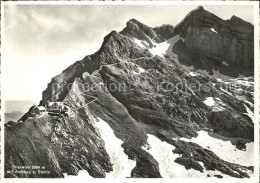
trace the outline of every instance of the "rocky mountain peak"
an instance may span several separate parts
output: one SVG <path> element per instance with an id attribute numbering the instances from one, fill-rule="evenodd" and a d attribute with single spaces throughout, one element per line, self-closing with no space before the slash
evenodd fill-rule
<path id="1" fill-rule="evenodd" d="M 145 41 L 148 43 L 150 47 L 153 47 L 152 41 L 154 41 L 156 43 L 160 43 L 169 39 L 173 36 L 174 28 L 172 25 L 166 24 L 156 27 L 150 27 L 139 21 L 135 19 L 131 19 L 126 23 L 126 27 L 120 32 L 121 34 L 126 35 L 135 39 L 137 39 Z"/>
<path id="2" fill-rule="evenodd" d="M 196 10 L 198 11 L 202 11 L 205 10 L 203 6 L 198 6 Z"/>
<path id="3" fill-rule="evenodd" d="M 119 36 L 119 33 L 116 31 L 114 30 L 112 31 L 107 35 L 104 37 L 104 42 L 107 42 L 111 37 L 115 37 Z"/>
<path id="4" fill-rule="evenodd" d="M 119 38 L 123 36 L 116 31 L 114 30 L 112 31 L 107 35 L 105 36 L 102 44 L 100 49 L 98 50 L 101 51 L 107 46 L 105 45 L 107 45 L 116 40 L 121 39 Z"/>
<path id="5" fill-rule="evenodd" d="M 134 18 L 130 19 L 129 22 L 128 20 L 126 24 L 127 26 L 131 24 L 135 24 L 139 26 L 139 27 L 143 27 L 150 28 L 150 27 L 146 25 Z"/>
<path id="6" fill-rule="evenodd" d="M 142 23 L 135 19 L 131 19 L 126 23 L 126 27 L 120 32 L 121 34 L 126 35 L 133 38 L 141 40 L 146 41 L 148 42 L 151 47 L 152 45 L 151 41 L 160 42 L 164 41 L 155 33 L 155 32 L 152 28 Z"/>
<path id="7" fill-rule="evenodd" d="M 179 34 L 180 35 L 183 37 L 185 37 L 188 29 L 190 27 L 209 27 L 207 28 L 214 27 L 218 27 L 220 22 L 223 21 L 222 19 L 213 14 L 206 10 L 201 6 L 189 13 L 179 24 L 175 26 L 175 35 Z"/>

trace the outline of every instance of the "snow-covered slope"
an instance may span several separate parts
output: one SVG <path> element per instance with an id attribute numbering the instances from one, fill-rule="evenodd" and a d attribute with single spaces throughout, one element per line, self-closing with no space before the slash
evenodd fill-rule
<path id="1" fill-rule="evenodd" d="M 198 144 L 203 147 L 212 151 L 218 156 L 222 159 L 231 163 L 234 163 L 245 166 L 253 166 L 254 164 L 254 143 L 252 142 L 246 143 L 246 151 L 237 149 L 236 145 L 231 143 L 238 143 L 236 142 L 242 139 L 230 138 L 226 138 L 222 136 L 217 135 L 213 133 L 204 131 L 198 131 L 198 136 L 190 139 L 182 138 L 179 140 L 183 140 L 188 142 L 192 142 Z"/>
<path id="2" fill-rule="evenodd" d="M 122 140 L 117 138 L 114 133 L 113 131 L 107 123 L 100 118 L 99 118 L 95 120 L 95 126 L 99 132 L 101 136 L 101 137 L 105 142 L 105 146 L 106 150 L 109 154 L 110 160 L 113 166 L 113 171 L 106 174 L 107 179 L 108 178 L 126 178 L 131 176 L 131 172 L 134 167 L 136 166 L 136 162 L 132 160 L 131 161 L 125 153 L 124 154 L 124 149 L 120 146 L 124 143 L 123 142 Z"/>

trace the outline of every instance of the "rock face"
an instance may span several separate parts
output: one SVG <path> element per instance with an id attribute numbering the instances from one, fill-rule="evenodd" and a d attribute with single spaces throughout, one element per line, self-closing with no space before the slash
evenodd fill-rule
<path id="1" fill-rule="evenodd" d="M 254 36 L 254 27 L 249 23 L 239 18 L 234 16 L 229 20 L 224 20 L 207 11 L 200 7 L 189 14 L 185 18 L 181 23 L 177 25 L 174 31 L 175 33 L 180 35 L 185 39 L 184 43 L 185 47 L 184 48 L 185 52 L 188 52 L 196 55 L 196 62 L 198 62 L 196 66 L 210 63 L 212 66 L 207 70 L 211 70 L 213 69 L 218 70 L 222 73 L 233 76 L 243 75 L 248 76 L 252 75 L 251 71 L 254 66 L 254 46 L 253 42 Z M 229 67 L 235 68 L 235 70 L 230 73 Z M 191 60 L 184 58 L 188 62 L 193 62 L 192 57 Z M 223 65 L 223 61 L 227 63 Z M 198 67 L 204 69 L 203 66 Z"/>
<path id="2" fill-rule="evenodd" d="M 102 45 L 99 51 L 73 64 L 51 80 L 43 94 L 40 105 L 46 105 L 48 101 L 60 101 L 71 108 L 68 116 L 63 114 L 53 115 L 46 113 L 33 116 L 31 109 L 17 124 L 5 126 L 5 168 L 6 172 L 5 177 L 62 177 L 66 174 L 76 175 L 82 170 L 86 170 L 91 177 L 106 177 L 112 172 L 119 176 L 123 174 L 120 164 L 109 154 L 116 147 L 106 148 L 109 142 L 102 138 L 107 130 L 112 130 L 116 138 L 122 142 L 121 147 L 126 156 L 136 165 L 127 172 L 128 177 L 162 177 L 161 167 L 155 157 L 146 150 L 148 133 L 165 142 L 175 147 L 171 156 L 181 156 L 174 161 L 187 169 L 193 169 L 198 172 L 217 171 L 232 177 L 249 177 L 253 167 L 240 165 L 233 162 L 227 162 L 218 157 L 215 153 L 196 144 L 183 141 L 179 138 L 187 138 L 196 137 L 199 130 L 207 130 L 230 139 L 246 139 L 252 142 L 254 138 L 254 126 L 249 114 L 253 109 L 253 82 L 251 78 L 231 79 L 225 81 L 197 72 L 188 72 L 182 64 L 195 54 L 200 58 L 208 57 L 208 68 L 212 68 L 211 58 L 224 57 L 224 47 L 214 47 L 213 42 L 209 41 L 208 46 L 199 46 L 213 34 L 209 28 L 214 24 L 217 31 L 223 31 L 224 38 L 233 37 L 224 31 L 228 28 L 223 28 L 219 18 L 210 14 L 213 18 L 207 16 L 208 12 L 200 8 L 191 13 L 184 21 L 175 28 L 168 25 L 152 28 L 132 19 L 120 33 L 113 31 L 105 37 Z M 41 174 L 20 174 L 12 170 L 14 166 L 23 166 L 26 165 L 36 165 L 43 166 L 51 173 Z M 105 130 L 99 128 L 100 121 L 104 121 L 110 128 Z M 227 26 L 233 27 L 240 21 L 233 18 Z M 196 52 L 187 53 L 192 47 Z M 229 65 L 234 64 L 230 55 Z M 250 27 L 248 23 L 244 23 L 242 27 Z M 195 18 L 190 19 L 190 16 L 196 12 Z M 205 17 L 205 21 L 201 23 L 200 17 Z M 200 165 L 201 160 L 204 164 L 205 168 Z M 244 36 L 239 34 L 239 41 Z M 250 63 L 250 74 L 253 74 Z M 184 43 L 181 37 L 185 37 Z M 191 26 L 196 23 L 197 27 Z M 208 31 L 204 26 L 208 26 Z"/>

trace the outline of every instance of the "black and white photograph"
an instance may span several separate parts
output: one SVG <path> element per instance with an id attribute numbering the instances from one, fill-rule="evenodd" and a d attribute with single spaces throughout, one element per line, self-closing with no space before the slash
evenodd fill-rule
<path id="1" fill-rule="evenodd" d="M 242 180 L 247 183 L 259 182 L 259 128 L 259 107 L 256 103 L 259 99 L 258 79 L 259 57 L 259 2 L 229 3 L 173 3 L 169 2 L 153 3 L 117 3 L 113 2 L 95 3 L 20 3 L 2 2 L 1 13 L 2 22 L 1 69 L 1 116 L 3 141 L 1 146 L 4 159 L 1 160 L 5 179 L 13 180 L 21 178 L 60 178 L 71 180 L 91 181 L 92 178 L 133 178 L 137 180 L 144 178 L 161 178 L 157 181 L 170 178 L 174 182 L 180 178 L 195 178 L 221 180 L 225 179 Z"/>

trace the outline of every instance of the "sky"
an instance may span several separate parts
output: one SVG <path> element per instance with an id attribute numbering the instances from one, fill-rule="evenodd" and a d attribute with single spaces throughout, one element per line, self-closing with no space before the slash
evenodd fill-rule
<path id="1" fill-rule="evenodd" d="M 51 78 L 59 74 L 70 65 L 88 55 L 97 51 L 101 45 L 105 36 L 113 30 L 120 31 L 126 26 L 126 22 L 132 18 L 134 18 L 151 27 L 158 26 L 165 24 L 170 24 L 174 26 L 180 22 L 189 12 L 198 7 L 192 5 L 180 6 L 173 5 L 169 6 L 149 5 L 130 5 L 126 6 L 122 5 L 5 5 L 4 10 L 4 28 L 2 64 L 3 90 L 4 100 L 24 100 L 41 101 L 42 91 L 46 89 L 47 85 L 51 80 Z M 224 19 L 230 19 L 233 14 L 253 24 L 253 6 L 223 6 L 202 6 L 207 10 Z"/>

